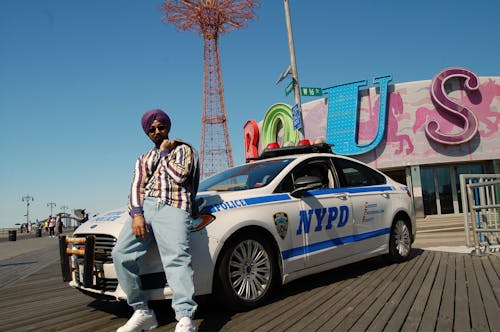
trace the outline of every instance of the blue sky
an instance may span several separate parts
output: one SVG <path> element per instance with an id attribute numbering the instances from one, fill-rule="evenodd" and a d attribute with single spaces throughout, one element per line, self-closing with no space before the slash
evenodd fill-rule
<path id="1" fill-rule="evenodd" d="M 172 117 L 171 137 L 180 137 L 200 147 L 203 63 L 203 41 L 200 35 L 189 32 L 178 32 L 173 25 L 162 23 L 163 14 L 158 8 L 162 1 L 116 0 L 0 0 L 0 150 L 3 156 L 0 162 L 0 229 L 25 221 L 26 205 L 20 198 L 27 195 L 35 197 L 29 208 L 31 220 L 46 218 L 50 212 L 49 202 L 55 202 L 54 214 L 66 205 L 68 209 L 85 208 L 92 214 L 126 205 L 135 158 L 152 145 L 140 127 L 140 118 L 144 111 L 161 107 Z M 300 85 L 324 87 L 361 80 L 372 82 L 374 77 L 390 74 L 394 83 L 432 79 L 437 72 L 449 66 L 466 66 L 479 76 L 500 76 L 500 44 L 498 40 L 500 4 L 498 0 L 467 1 L 463 0 L 384 1 L 380 0 L 341 1 L 321 0 L 290 0 L 290 4 Z M 289 63 L 289 54 L 283 0 L 261 0 L 256 19 L 244 29 L 220 36 L 222 71 L 229 130 L 235 164 L 244 162 L 242 128 L 247 119 L 261 120 L 269 106 L 277 102 L 293 103 L 293 96 L 284 93 L 287 80 L 276 86 L 276 80 Z M 303 97 L 302 103 L 312 99 Z"/>

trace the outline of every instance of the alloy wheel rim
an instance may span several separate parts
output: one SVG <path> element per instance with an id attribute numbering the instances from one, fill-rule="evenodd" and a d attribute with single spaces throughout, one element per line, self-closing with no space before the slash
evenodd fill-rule
<path id="1" fill-rule="evenodd" d="M 410 250 L 411 246 L 410 233 L 408 228 L 405 222 L 401 220 L 400 220 L 396 223 L 395 228 L 395 241 L 396 249 L 398 252 L 400 256 L 405 257 L 407 256 Z"/>
<path id="2" fill-rule="evenodd" d="M 247 300 L 255 300 L 262 296 L 269 286 L 271 275 L 271 265 L 270 258 L 266 250 L 259 242 L 252 240 L 245 240 L 235 247 L 231 255 L 229 262 L 229 269 L 228 273 L 231 286 L 238 297 Z"/>

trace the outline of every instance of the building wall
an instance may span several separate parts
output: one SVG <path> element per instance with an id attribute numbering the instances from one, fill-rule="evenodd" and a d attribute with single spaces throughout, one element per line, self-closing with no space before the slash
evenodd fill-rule
<path id="1" fill-rule="evenodd" d="M 263 120 L 258 123 L 253 120 L 248 121 L 244 128 L 245 149 L 246 157 L 255 157 L 271 142 L 277 142 L 281 145 L 296 144 L 304 138 L 314 141 L 320 139 L 334 145 L 332 149 L 335 153 L 349 155 L 381 170 L 406 169 L 414 195 L 416 208 L 422 217 L 422 189 L 420 179 L 420 167 L 427 165 L 458 165 L 470 162 L 489 161 L 498 171 L 500 156 L 500 77 L 478 77 L 472 72 L 464 68 L 446 68 L 430 80 L 389 85 L 390 76 L 383 77 L 384 85 L 365 88 L 366 81 L 353 82 L 324 89 L 325 97 L 302 104 L 303 137 L 292 127 L 295 120 L 291 106 L 283 103 L 272 105 L 267 111 Z"/>
<path id="2" fill-rule="evenodd" d="M 354 155 L 356 158 L 373 166 L 381 169 L 405 166 L 480 160 L 500 159 L 500 137 L 499 133 L 500 111 L 500 77 L 480 77 L 478 90 L 474 95 L 460 87 L 460 82 L 456 80 L 451 82 L 448 98 L 458 105 L 472 112 L 477 119 L 477 131 L 469 141 L 457 144 L 437 142 L 428 135 L 426 128 L 431 120 L 437 121 L 441 132 L 451 135 L 459 135 L 464 129 L 465 123 L 458 115 L 445 112 L 436 107 L 430 92 L 431 80 L 391 85 L 388 95 L 387 114 L 383 139 L 374 149 L 363 154 Z M 360 91 L 358 113 L 351 115 L 358 118 L 357 129 L 357 143 L 362 145 L 373 140 L 378 128 L 379 112 L 379 96 L 376 92 L 376 87 Z M 302 113 L 305 137 L 311 140 L 319 138 L 327 140 L 327 121 L 330 104 L 338 102 L 327 97 L 302 104 Z M 282 129 L 274 135 L 263 120 L 259 125 L 258 148 L 259 154 L 269 141 L 280 141 L 284 145 L 283 136 L 290 140 L 290 135 L 286 135 L 286 123 L 281 123 Z M 266 113 L 267 118 L 272 110 L 291 111 L 291 106 L 284 104 L 275 104 Z M 335 126 L 331 129 L 335 136 Z"/>

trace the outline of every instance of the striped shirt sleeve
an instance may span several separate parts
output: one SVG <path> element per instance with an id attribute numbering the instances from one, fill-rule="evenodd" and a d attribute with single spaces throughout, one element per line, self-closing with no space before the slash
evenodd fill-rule
<path id="1" fill-rule="evenodd" d="M 192 159 L 193 157 L 191 148 L 185 144 L 181 144 L 168 154 L 166 157 L 162 158 L 162 163 L 164 163 L 165 168 L 168 174 L 175 182 L 180 184 L 185 182 L 189 176 L 192 165 Z"/>
<path id="2" fill-rule="evenodd" d="M 137 213 L 143 213 L 143 209 L 142 209 L 145 191 L 145 187 L 151 175 L 151 166 L 147 164 L 151 164 L 152 155 L 153 150 L 139 157 L 136 161 L 134 169 L 134 173 L 130 191 L 129 200 L 129 212 L 131 216 Z"/>

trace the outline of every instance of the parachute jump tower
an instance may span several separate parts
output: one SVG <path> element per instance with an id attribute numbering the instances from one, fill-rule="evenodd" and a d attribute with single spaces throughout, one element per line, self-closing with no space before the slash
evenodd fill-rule
<path id="1" fill-rule="evenodd" d="M 232 150 L 229 137 L 220 64 L 220 54 L 218 42 L 219 35 L 246 26 L 248 21 L 252 20 L 255 16 L 254 10 L 259 4 L 254 0 L 168 0 L 161 6 L 165 14 L 164 23 L 172 22 L 180 31 L 191 31 L 202 35 L 204 40 L 204 65 L 201 148 L 200 155 L 201 177 L 205 178 L 217 172 L 233 166 Z"/>

